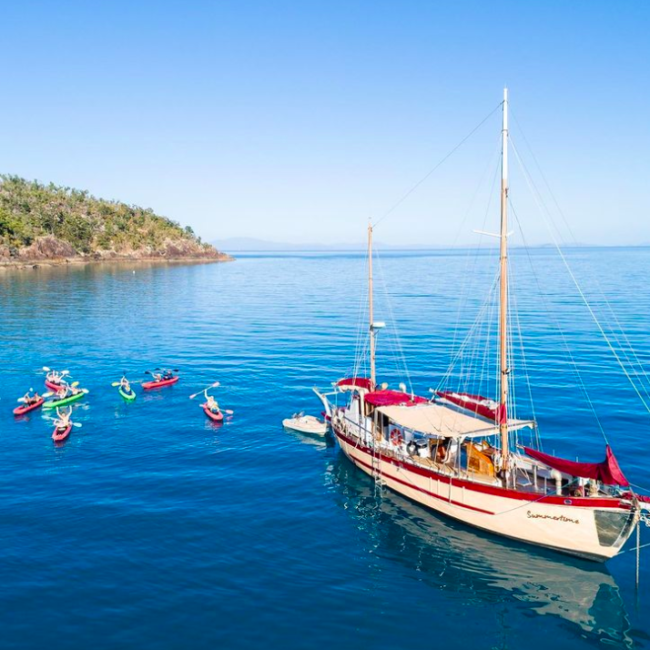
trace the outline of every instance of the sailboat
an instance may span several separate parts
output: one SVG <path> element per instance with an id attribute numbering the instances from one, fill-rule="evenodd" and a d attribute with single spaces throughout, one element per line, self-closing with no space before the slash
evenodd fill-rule
<path id="1" fill-rule="evenodd" d="M 634 493 L 608 444 L 602 463 L 577 462 L 549 455 L 531 447 L 520 448 L 513 443 L 514 433 L 527 428 L 536 429 L 536 421 L 511 417 L 508 296 L 508 94 L 505 88 L 502 106 L 498 344 L 498 395 L 493 399 L 470 393 L 437 390 L 430 399 L 376 383 L 376 335 L 385 324 L 374 320 L 372 226 L 368 225 L 369 340 L 370 376 L 341 377 L 329 392 L 315 390 L 323 404 L 327 418 L 340 447 L 351 462 L 382 485 L 430 509 L 491 533 L 595 561 L 605 561 L 618 554 L 641 520 L 648 521 L 649 500 Z"/>

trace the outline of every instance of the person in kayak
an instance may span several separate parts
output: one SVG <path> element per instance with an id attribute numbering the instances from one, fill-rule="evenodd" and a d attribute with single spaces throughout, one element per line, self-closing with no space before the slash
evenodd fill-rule
<path id="1" fill-rule="evenodd" d="M 36 403 L 41 399 L 40 395 L 36 391 L 32 396 L 32 388 L 22 398 L 26 406 L 29 406 Z"/>
<path id="2" fill-rule="evenodd" d="M 62 383 L 60 387 L 56 392 L 56 398 L 59 399 L 63 399 L 67 397 L 70 393 L 69 392 L 71 388 L 68 384 Z"/>
<path id="3" fill-rule="evenodd" d="M 130 383 L 126 377 L 127 376 L 123 376 L 120 381 L 120 387 L 126 394 L 130 394 L 131 392 L 131 388 Z"/>
<path id="4" fill-rule="evenodd" d="M 171 379 L 174 376 L 171 370 L 164 370 L 162 374 L 162 379 L 165 380 Z"/>
<path id="5" fill-rule="evenodd" d="M 65 431 L 71 424 L 71 416 L 72 410 L 71 408 L 67 410 L 63 411 L 57 407 L 56 412 L 58 417 L 55 421 L 55 426 L 57 430 Z"/>
<path id="6" fill-rule="evenodd" d="M 211 412 L 216 413 L 220 413 L 220 409 L 218 403 L 212 395 L 208 395 L 207 389 L 203 392 L 206 399 L 206 406 Z"/>

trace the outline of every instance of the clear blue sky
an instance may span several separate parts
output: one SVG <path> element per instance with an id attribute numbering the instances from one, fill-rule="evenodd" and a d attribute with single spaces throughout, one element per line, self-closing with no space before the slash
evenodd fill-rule
<path id="1" fill-rule="evenodd" d="M 512 109 L 579 241 L 598 244 L 650 242 L 650 3 L 642 1 L 424 2 L 407 1 L 171 2 L 19 2 L 3 4 L 0 171 L 90 190 L 93 194 L 146 206 L 192 227 L 207 239 L 246 236 L 293 242 L 362 242 L 367 219 L 379 217 L 500 102 L 503 85 L 509 85 Z M 497 113 L 475 136 L 376 230 L 378 241 L 442 244 L 470 242 L 486 211 L 489 183 L 478 184 L 495 151 L 500 126 Z M 549 240 L 513 158 L 512 197 L 532 242 Z M 476 188 L 479 192 L 466 224 L 460 225 Z M 524 140 L 513 124 L 514 143 L 525 153 Z M 496 227 L 497 215 L 493 208 L 486 226 Z"/>

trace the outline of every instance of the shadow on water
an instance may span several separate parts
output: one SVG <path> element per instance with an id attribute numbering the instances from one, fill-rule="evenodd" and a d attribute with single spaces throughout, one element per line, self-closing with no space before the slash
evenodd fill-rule
<path id="1" fill-rule="evenodd" d="M 468 528 L 454 521 L 434 514 L 385 488 L 381 489 L 367 476 L 351 464 L 340 452 L 328 467 L 328 475 L 340 505 L 355 519 L 360 530 L 365 531 L 375 548 L 373 552 L 390 561 L 399 561 L 433 589 L 461 594 L 476 601 L 493 604 L 510 603 L 530 614 L 557 617 L 567 630 L 586 640 L 615 647 L 631 648 L 636 646 L 627 611 L 618 586 L 606 566 L 568 557 L 564 558 L 544 549 L 527 548 L 505 539 L 495 538 Z"/>

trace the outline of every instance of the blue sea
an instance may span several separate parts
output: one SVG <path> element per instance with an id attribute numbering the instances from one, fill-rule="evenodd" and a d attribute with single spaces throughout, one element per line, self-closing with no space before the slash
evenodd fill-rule
<path id="1" fill-rule="evenodd" d="M 332 439 L 285 432 L 280 421 L 298 410 L 321 413 L 311 387 L 325 387 L 352 370 L 365 343 L 358 330 L 366 324 L 365 259 L 362 253 L 244 254 L 234 263 L 210 265 L 101 264 L 0 271 L 0 429 L 3 441 L 0 480 L 0 648 L 145 650 L 239 648 L 418 650 L 438 648 L 566 649 L 650 647 L 650 547 L 641 550 L 640 590 L 635 590 L 635 546 L 603 566 L 500 539 L 443 518 L 373 484 L 346 460 Z M 546 452 L 593 461 L 603 459 L 606 435 L 630 481 L 650 489 L 650 415 L 615 359 L 618 355 L 648 405 L 648 382 L 643 373 L 650 362 L 650 250 L 646 248 L 568 249 L 567 260 L 614 351 L 610 349 L 554 250 L 512 250 L 513 350 L 518 416 L 536 416 Z M 378 339 L 378 374 L 394 388 L 402 380 L 422 395 L 440 384 L 459 349 L 466 355 L 452 367 L 451 380 L 484 392 L 492 380 L 494 328 L 475 324 L 481 312 L 489 324 L 496 313 L 489 298 L 496 270 L 495 251 L 473 251 L 383 252 L 376 266 L 376 319 L 387 322 Z M 15 420 L 10 411 L 30 387 L 43 390 L 43 366 L 66 370 L 90 392 L 72 415 L 81 425 L 61 447 L 55 447 L 43 411 Z M 132 380 L 146 380 L 145 372 L 161 365 L 180 369 L 181 380 L 176 386 L 139 394 L 135 403 L 125 403 L 111 385 L 125 370 Z M 216 398 L 235 413 L 221 426 L 208 421 L 190 394 L 217 380 Z M 642 543 L 650 543 L 650 528 L 642 529 Z M 461 345 L 471 331 L 477 343 Z M 472 355 L 481 372 L 470 372 Z"/>

